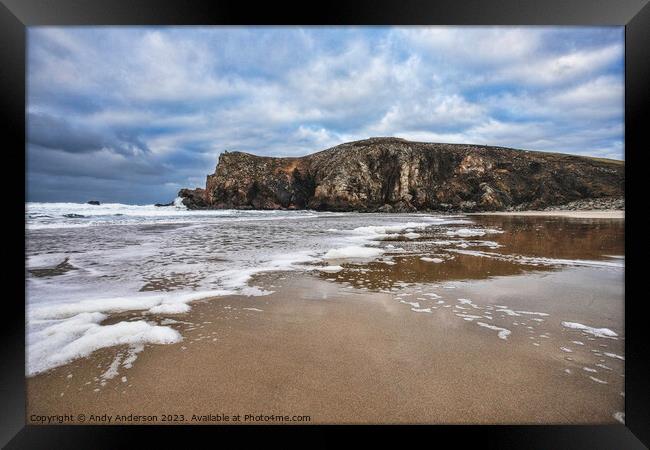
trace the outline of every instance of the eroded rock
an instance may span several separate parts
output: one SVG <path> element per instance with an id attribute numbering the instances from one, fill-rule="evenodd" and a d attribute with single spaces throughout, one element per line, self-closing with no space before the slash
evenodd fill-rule
<path id="1" fill-rule="evenodd" d="M 225 152 L 221 154 L 214 174 L 208 175 L 205 189 L 182 189 L 179 194 L 187 208 L 282 209 L 307 209 L 338 211 L 414 212 L 424 210 L 447 211 L 476 211 L 518 209 L 541 209 L 583 200 L 604 199 L 615 201 L 623 197 L 624 177 L 624 162 L 618 161 L 552 153 L 526 151 L 507 148 L 458 144 L 444 144 L 412 142 L 397 138 L 372 138 L 348 143 L 299 158 L 262 157 L 240 152 Z"/>
<path id="2" fill-rule="evenodd" d="M 177 195 L 182 198 L 182 202 L 187 208 L 192 209 L 205 209 L 209 207 L 209 203 L 206 199 L 206 193 L 205 189 L 199 188 L 194 189 L 181 189 Z"/>

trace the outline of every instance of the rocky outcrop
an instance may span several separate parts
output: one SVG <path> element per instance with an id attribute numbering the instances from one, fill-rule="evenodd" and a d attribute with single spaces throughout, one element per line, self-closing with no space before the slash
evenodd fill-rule
<path id="1" fill-rule="evenodd" d="M 178 193 L 188 208 L 281 209 L 307 209 L 337 211 L 409 212 L 426 210 L 447 211 L 475 211 L 517 209 L 540 209 L 587 199 L 621 199 L 624 194 L 624 162 L 554 153 L 537 152 L 498 147 L 456 144 L 419 143 L 396 138 L 373 138 L 347 143 L 299 158 L 262 157 L 240 152 L 225 152 L 221 154 L 214 174 L 208 175 L 205 189 L 183 189 Z"/>
<path id="2" fill-rule="evenodd" d="M 563 205 L 555 205 L 544 209 L 549 210 L 564 210 L 568 211 L 577 210 L 625 210 L 625 203 L 624 198 L 616 198 L 612 197 L 610 198 L 594 198 L 577 200 Z"/>
<path id="3" fill-rule="evenodd" d="M 206 191 L 201 188 L 194 189 L 181 189 L 177 195 L 182 198 L 182 203 L 190 209 L 207 209 L 209 206 L 208 202 L 205 200 L 206 196 Z"/>

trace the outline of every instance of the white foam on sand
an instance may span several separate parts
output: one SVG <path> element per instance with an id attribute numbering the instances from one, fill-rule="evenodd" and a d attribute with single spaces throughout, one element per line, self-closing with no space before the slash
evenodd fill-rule
<path id="1" fill-rule="evenodd" d="M 497 331 L 498 331 L 498 336 L 500 339 L 507 340 L 507 338 L 511 333 L 511 331 L 507 329 L 488 324 L 483 322 L 476 322 L 476 324 L 482 327 Z"/>
<path id="2" fill-rule="evenodd" d="M 29 305 L 27 310 L 29 321 L 26 371 L 28 376 L 37 374 L 89 355 L 97 350 L 118 345 L 131 345 L 130 350 L 124 362 L 126 368 L 131 367 L 137 356 L 144 348 L 144 344 L 171 344 L 182 340 L 181 335 L 172 328 L 141 320 L 132 322 L 124 321 L 109 325 L 99 325 L 108 318 L 107 313 L 117 313 L 125 311 L 142 311 L 146 314 L 181 314 L 190 310 L 189 302 L 205 298 L 234 294 L 235 291 L 221 289 L 208 291 L 138 295 L 127 297 L 103 298 L 64 303 L 40 303 Z"/>
<path id="3" fill-rule="evenodd" d="M 566 347 L 560 347 L 561 350 L 565 352 L 571 353 L 574 351 Z"/>
<path id="4" fill-rule="evenodd" d="M 465 221 L 443 219 L 430 217 L 427 222 L 412 222 L 400 223 L 389 225 L 375 225 L 358 227 L 351 230 L 347 230 L 347 233 L 367 239 L 384 239 L 388 236 L 392 238 L 401 233 L 404 233 L 400 235 L 409 238 L 414 238 L 419 237 L 419 233 L 417 236 L 411 237 L 413 234 L 417 234 L 412 230 L 423 230 L 430 226 L 445 223 L 460 223 Z"/>
<path id="5" fill-rule="evenodd" d="M 64 318 L 83 313 L 91 313 L 98 312 L 102 313 L 144 310 L 150 310 L 158 306 L 170 304 L 185 304 L 199 299 L 236 294 L 234 290 L 220 290 L 178 293 L 168 293 L 144 295 L 136 295 L 129 297 L 102 298 L 66 303 L 43 304 L 30 305 L 28 312 L 31 320 L 47 320 Z"/>
<path id="6" fill-rule="evenodd" d="M 545 316 L 549 316 L 549 314 L 548 313 L 538 312 L 523 311 L 517 310 L 516 312 L 520 314 L 527 315 L 532 315 Z"/>
<path id="7" fill-rule="evenodd" d="M 358 246 L 348 246 L 342 248 L 329 250 L 324 256 L 325 259 L 349 259 L 360 258 L 364 259 L 369 258 L 373 258 L 379 256 L 384 253 L 383 249 Z"/>
<path id="8" fill-rule="evenodd" d="M 435 225 L 459 223 L 469 223 L 464 219 L 455 219 L 436 217 L 422 216 L 424 222 L 414 222 L 396 223 L 385 225 L 372 225 L 357 227 L 350 230 L 341 230 L 340 234 L 344 235 L 343 241 L 354 245 L 350 245 L 343 247 L 330 250 L 324 255 L 324 259 L 354 258 L 373 258 L 378 256 L 383 253 L 383 249 L 373 248 L 368 248 L 367 245 L 378 245 L 373 241 L 378 241 L 404 238 L 413 240 L 421 237 L 421 233 L 416 233 L 415 230 L 424 230 L 428 227 Z M 403 251 L 390 244 L 385 247 L 397 251 Z"/>
<path id="9" fill-rule="evenodd" d="M 480 240 L 473 240 L 475 241 L 468 242 L 469 246 L 486 246 L 492 249 L 500 248 L 504 246 L 494 241 Z"/>
<path id="10" fill-rule="evenodd" d="M 469 321 L 473 321 L 473 320 L 482 318 L 482 316 L 467 314 L 459 313 L 455 313 L 456 316 L 463 318 L 463 320 Z"/>
<path id="11" fill-rule="evenodd" d="M 446 231 L 446 235 L 451 236 L 469 237 L 478 236 L 482 236 L 486 234 L 503 233 L 503 231 L 495 229 L 489 229 L 467 228 L 462 228 L 458 229 L 453 229 Z"/>
<path id="12" fill-rule="evenodd" d="M 502 312 L 505 313 L 510 316 L 519 316 L 521 315 L 511 309 L 505 308 L 500 308 L 495 310 L 498 312 Z"/>
<path id="13" fill-rule="evenodd" d="M 432 313 L 431 308 L 411 308 L 412 311 L 417 312 L 428 313 Z"/>
<path id="14" fill-rule="evenodd" d="M 595 382 L 602 384 L 608 384 L 608 382 L 592 376 L 589 376 L 589 378 Z"/>
<path id="15" fill-rule="evenodd" d="M 129 369 L 133 366 L 133 363 L 137 360 L 138 354 L 144 350 L 144 344 L 137 344 L 133 345 L 129 348 L 127 356 L 123 360 L 122 364 L 124 368 Z"/>
<path id="16" fill-rule="evenodd" d="M 610 352 L 603 352 L 604 355 L 609 357 L 612 358 L 622 360 L 626 359 L 624 357 Z"/>
<path id="17" fill-rule="evenodd" d="M 623 424 L 625 424 L 625 413 L 620 411 L 614 413 L 613 416 L 617 421 Z"/>
<path id="18" fill-rule="evenodd" d="M 178 314 L 187 313 L 191 309 L 190 306 L 185 303 L 179 303 L 166 303 L 155 306 L 149 309 L 148 312 L 154 314 Z"/>
<path id="19" fill-rule="evenodd" d="M 522 264 L 531 265 L 556 266 L 561 265 L 580 267 L 599 267 L 624 268 L 624 262 L 620 261 L 577 260 L 537 257 L 529 257 L 521 255 L 510 255 L 499 253 L 474 250 L 467 250 L 447 248 L 445 251 L 472 256 L 491 258 L 499 260 Z"/>
<path id="20" fill-rule="evenodd" d="M 532 315 L 546 316 L 549 316 L 549 314 L 541 312 L 537 312 L 514 310 L 504 307 L 500 307 L 494 310 L 498 312 L 502 312 L 510 316 Z M 532 319 L 535 320 L 537 319 Z"/>
<path id="21" fill-rule="evenodd" d="M 342 271 L 343 267 L 339 265 L 329 265 L 331 266 L 318 267 L 315 269 L 324 272 L 332 273 L 336 273 Z"/>
<path id="22" fill-rule="evenodd" d="M 27 354 L 27 372 L 30 376 L 67 363 L 75 359 L 87 356 L 98 349 L 120 345 L 167 344 L 175 343 L 182 340 L 181 335 L 174 329 L 144 321 L 121 322 L 110 325 L 99 325 L 107 316 L 101 313 L 82 313 L 64 320 L 60 321 L 28 335 L 29 344 Z"/>
<path id="23" fill-rule="evenodd" d="M 101 381 L 109 380 L 116 377 L 119 373 L 118 370 L 120 365 L 122 361 L 122 354 L 118 353 L 108 368 L 104 373 L 100 375 Z"/>
<path id="24" fill-rule="evenodd" d="M 585 333 L 598 337 L 614 339 L 619 335 L 611 330 L 607 328 L 597 328 L 591 327 L 575 322 L 570 322 L 562 321 L 561 323 L 564 327 L 572 329 L 579 330 Z"/>
<path id="25" fill-rule="evenodd" d="M 436 263 L 440 263 L 444 262 L 444 259 L 439 258 L 421 257 L 420 260 L 428 262 Z"/>
<path id="26" fill-rule="evenodd" d="M 266 296 L 274 293 L 276 291 L 265 290 L 255 286 L 247 286 L 243 288 L 238 292 L 241 295 L 252 297 L 262 296 Z"/>
<path id="27" fill-rule="evenodd" d="M 258 312 L 263 312 L 263 310 L 261 309 L 256 308 L 252 307 L 246 307 L 241 309 L 246 310 Z"/>
<path id="28" fill-rule="evenodd" d="M 419 302 L 410 302 L 402 300 L 400 300 L 400 303 L 407 304 L 413 307 L 414 308 L 419 308 L 420 306 Z"/>

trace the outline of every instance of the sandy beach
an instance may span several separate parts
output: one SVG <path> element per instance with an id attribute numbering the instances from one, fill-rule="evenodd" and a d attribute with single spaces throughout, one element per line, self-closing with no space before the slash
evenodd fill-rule
<path id="1" fill-rule="evenodd" d="M 96 331 L 136 323 L 176 333 L 182 338 L 173 344 L 112 345 L 27 378 L 27 422 L 94 424 L 170 423 L 175 424 L 248 423 L 597 424 L 617 423 L 624 418 L 623 221 L 598 218 L 504 215 L 473 215 L 470 222 L 451 218 L 409 234 L 411 224 L 401 225 L 402 235 L 391 228 L 359 227 L 349 232 L 356 242 L 367 233 L 385 240 L 328 252 L 328 263 L 309 263 L 300 270 L 263 270 L 248 280 L 242 294 L 203 298 L 179 309 L 139 307 L 106 313 Z M 79 265 L 93 264 L 71 252 L 70 260 L 31 272 L 35 283 L 69 283 L 84 275 Z M 302 218 L 306 231 L 317 224 L 328 233 L 338 233 L 344 219 L 357 226 L 359 221 L 396 220 L 388 216 L 352 215 Z M 190 276 L 144 278 L 143 296 L 152 291 L 171 293 Z M 135 230 L 183 245 L 184 228 L 144 225 Z M 348 252 L 377 252 L 378 244 L 388 252 L 369 260 L 349 259 Z M 87 245 L 77 228 L 60 245 Z M 273 221 L 275 233 L 295 233 L 293 223 Z M 257 227 L 263 235 L 270 235 L 265 221 L 255 221 L 245 226 L 248 234 Z M 101 308 L 102 302 L 80 302 L 69 312 Z M 134 238 L 117 227 L 111 245 Z M 165 243 L 165 251 L 175 264 L 180 255 Z M 52 231 L 46 230 L 34 236 L 49 244 Z M 157 255 L 155 269 L 170 263 Z M 213 227 L 189 229 L 212 233 Z M 111 247 L 104 255 L 116 255 Z"/>
<path id="2" fill-rule="evenodd" d="M 195 302 L 190 313 L 177 316 L 171 326 L 184 334 L 183 342 L 166 346 L 149 345 L 129 370 L 121 367 L 112 379 L 101 378 L 119 353 L 126 354 L 126 348 L 103 349 L 86 358 L 28 379 L 28 408 L 31 423 L 39 423 L 44 415 L 71 414 L 74 423 L 101 424 L 105 414 L 113 416 L 112 423 L 222 423 L 218 416 L 240 416 L 245 423 L 496 423 L 615 423 L 614 414 L 624 410 L 623 361 L 570 344 L 572 353 L 562 351 L 569 341 L 585 340 L 583 336 L 556 323 L 519 320 L 516 327 L 506 312 L 491 324 L 514 330 L 507 339 L 499 339 L 497 332 L 457 318 L 461 310 L 441 307 L 435 314 L 415 313 L 410 305 L 396 302 L 391 295 L 352 291 L 325 279 L 287 274 L 267 275 L 266 283 L 279 290 L 262 300 L 243 297 L 224 297 Z M 443 297 L 448 304 L 459 306 L 457 298 L 482 296 L 482 307 L 516 301 L 516 293 L 532 280 L 526 275 L 471 284 L 459 283 Z M 545 312 L 568 312 L 594 300 L 588 289 L 581 288 L 568 277 L 556 277 L 563 290 L 571 287 L 575 305 L 545 304 Z M 623 354 L 623 340 L 597 339 L 597 349 L 617 355 Z M 622 320 L 619 310 L 612 308 L 613 322 Z M 584 367 L 599 372 L 594 382 Z M 606 370 L 591 368 L 599 362 Z M 128 416 L 122 422 L 114 418 L 118 415 Z M 131 415 L 146 416 L 134 422 Z M 582 282 L 595 274 L 583 274 Z"/>
<path id="3" fill-rule="evenodd" d="M 586 218 L 601 219 L 625 219 L 625 210 L 557 210 L 555 211 L 511 211 L 489 212 L 471 213 L 467 215 L 476 215 L 515 216 L 527 216 L 550 217 Z"/>

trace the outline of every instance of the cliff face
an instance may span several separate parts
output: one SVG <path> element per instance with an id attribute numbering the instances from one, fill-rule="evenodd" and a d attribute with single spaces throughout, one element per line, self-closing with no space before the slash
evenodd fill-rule
<path id="1" fill-rule="evenodd" d="M 338 211 L 379 211 L 460 210 L 466 211 L 515 209 L 539 209 L 583 199 L 624 197 L 624 164 L 619 161 L 473 145 L 420 143 L 394 138 L 372 138 L 344 144 L 300 158 L 282 158 L 262 157 L 239 152 L 225 152 L 220 156 L 215 173 L 208 176 L 205 189 L 183 190 L 178 193 L 189 208 L 281 209 L 308 209 Z"/>

